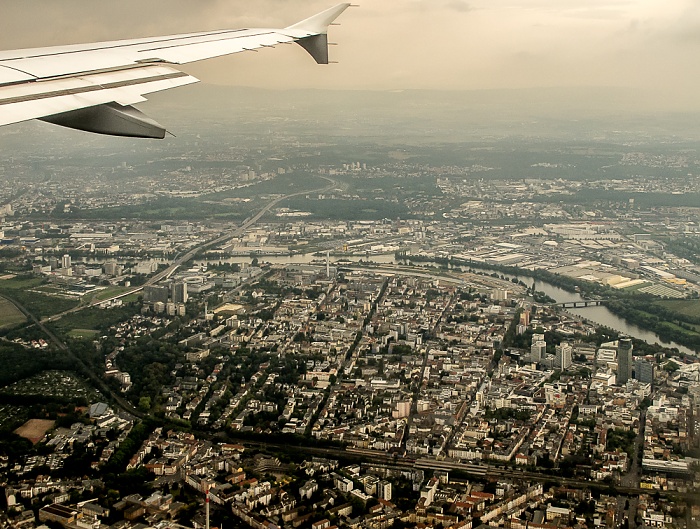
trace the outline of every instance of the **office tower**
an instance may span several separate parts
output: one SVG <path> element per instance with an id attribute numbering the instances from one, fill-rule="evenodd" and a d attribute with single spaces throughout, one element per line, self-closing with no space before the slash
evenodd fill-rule
<path id="1" fill-rule="evenodd" d="M 111 276 L 116 276 L 120 275 L 121 268 L 116 261 L 109 261 L 103 266 L 104 274 Z"/>
<path id="2" fill-rule="evenodd" d="M 533 343 L 531 347 L 531 353 L 530 357 L 533 362 L 540 362 L 544 358 L 546 351 L 546 342 L 542 341 L 538 341 Z"/>
<path id="3" fill-rule="evenodd" d="M 568 369 L 572 364 L 572 348 L 570 344 L 566 343 L 562 343 L 556 347 L 556 351 L 555 366 L 563 370 Z"/>
<path id="4" fill-rule="evenodd" d="M 169 295 L 169 289 L 165 286 L 145 286 L 143 289 L 143 295 L 144 301 L 149 302 L 154 302 L 167 303 Z"/>
<path id="5" fill-rule="evenodd" d="M 654 377 L 654 363 L 643 359 L 637 359 L 634 363 L 634 378 L 639 381 L 643 383 L 653 383 Z"/>
<path id="6" fill-rule="evenodd" d="M 171 297 L 173 302 L 178 303 L 186 303 L 188 299 L 187 283 L 181 282 L 176 282 L 172 284 Z"/>
<path id="7" fill-rule="evenodd" d="M 66 254 L 64 254 L 62 258 L 62 268 L 67 269 L 67 268 L 71 268 L 71 259 L 70 255 Z"/>
<path id="8" fill-rule="evenodd" d="M 621 338 L 618 342 L 618 353 L 617 358 L 618 362 L 617 383 L 620 384 L 625 384 L 632 377 L 632 368 L 633 364 L 632 351 L 633 348 L 631 339 L 627 338 Z"/>

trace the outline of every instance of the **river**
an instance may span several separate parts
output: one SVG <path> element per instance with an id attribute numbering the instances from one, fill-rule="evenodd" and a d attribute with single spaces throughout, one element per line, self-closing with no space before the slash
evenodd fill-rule
<path id="1" fill-rule="evenodd" d="M 630 323 L 619 317 L 603 306 L 590 306 L 592 307 L 566 308 L 568 312 L 575 314 L 595 323 L 608 327 L 624 334 L 644 341 L 651 344 L 658 343 L 666 347 L 675 348 L 684 353 L 695 356 L 698 354 L 689 348 L 674 342 L 666 342 L 654 333 Z M 543 292 L 559 303 L 585 300 L 577 293 L 573 293 L 541 280 L 534 280 L 527 276 L 518 277 L 526 284 L 531 285 L 535 281 L 537 290 Z"/>

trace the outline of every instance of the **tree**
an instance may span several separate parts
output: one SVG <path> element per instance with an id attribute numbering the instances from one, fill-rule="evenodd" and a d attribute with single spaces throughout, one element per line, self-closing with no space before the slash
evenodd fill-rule
<path id="1" fill-rule="evenodd" d="M 663 368 L 665 372 L 672 373 L 678 370 L 679 368 L 678 364 L 672 361 L 670 361 L 665 364 Z"/>
<path id="2" fill-rule="evenodd" d="M 138 406 L 140 410 L 146 412 L 150 410 L 151 406 L 151 398 L 147 396 L 143 396 L 139 400 Z"/>

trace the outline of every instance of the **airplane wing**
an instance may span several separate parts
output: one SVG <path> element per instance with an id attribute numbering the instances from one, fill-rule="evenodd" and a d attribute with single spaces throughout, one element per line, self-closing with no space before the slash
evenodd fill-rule
<path id="1" fill-rule="evenodd" d="M 130 105 L 145 101 L 144 95 L 197 82 L 197 79 L 170 66 L 246 51 L 295 42 L 302 46 L 319 64 L 329 64 L 327 28 L 351 4 L 343 3 L 283 29 L 246 29 L 217 31 L 77 45 L 7 51 L 0 51 L 0 126 L 33 119 L 37 119 L 76 129 L 103 134 L 132 137 L 164 138 L 166 129 Z"/>

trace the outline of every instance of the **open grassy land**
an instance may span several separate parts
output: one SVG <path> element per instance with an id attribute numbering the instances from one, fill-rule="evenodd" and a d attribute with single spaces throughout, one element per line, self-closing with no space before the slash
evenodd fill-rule
<path id="1" fill-rule="evenodd" d="M 71 309 L 78 305 L 79 301 L 47 294 L 36 290 L 43 285 L 43 279 L 24 276 L 18 276 L 14 278 L 5 280 L 0 280 L 0 295 L 4 295 L 16 301 L 22 305 L 31 313 L 39 318 L 53 315 Z"/>
<path id="2" fill-rule="evenodd" d="M 114 297 L 121 294 L 126 291 L 130 289 L 130 287 L 115 286 L 111 286 L 97 292 L 92 299 L 92 301 L 103 301 Z"/>
<path id="3" fill-rule="evenodd" d="M 667 309 L 687 316 L 700 318 L 700 300 L 666 300 L 655 303 Z"/>
<path id="4" fill-rule="evenodd" d="M 82 337 L 91 338 L 97 334 L 103 332 L 111 326 L 128 319 L 138 312 L 138 308 L 127 305 L 108 309 L 99 309 L 93 308 L 74 313 L 69 314 L 57 321 L 50 324 L 53 330 L 60 334 L 76 338 Z"/>
<path id="5" fill-rule="evenodd" d="M 83 339 L 91 339 L 98 335 L 100 331 L 89 329 L 74 329 L 68 332 L 68 336 L 72 338 Z"/>
<path id="6" fill-rule="evenodd" d="M 26 320 L 25 316 L 9 301 L 4 298 L 0 297 L 0 328 L 12 327 L 13 326 L 25 322 Z"/>
<path id="7" fill-rule="evenodd" d="M 0 290 L 23 290 L 35 288 L 42 284 L 43 280 L 39 278 L 28 277 L 24 276 L 14 276 L 7 279 L 0 280 Z"/>

